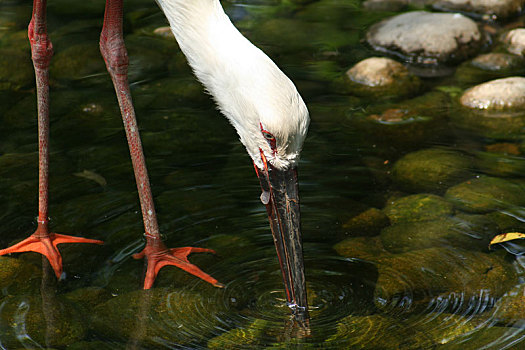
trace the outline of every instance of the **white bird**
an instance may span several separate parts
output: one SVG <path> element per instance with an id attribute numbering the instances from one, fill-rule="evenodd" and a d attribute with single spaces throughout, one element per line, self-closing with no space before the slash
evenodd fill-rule
<path id="1" fill-rule="evenodd" d="M 287 300 L 293 312 L 301 318 L 308 317 L 302 249 L 296 167 L 309 124 L 309 113 L 295 86 L 267 55 L 257 48 L 234 27 L 218 0 L 156 0 L 168 19 L 171 29 L 196 76 L 215 100 L 220 110 L 235 128 L 253 162 L 263 190 L 261 200 L 266 207 L 283 276 Z M 133 257 L 148 259 L 144 288 L 150 289 L 160 268 L 166 265 L 175 265 L 217 286 L 223 285 L 188 261 L 187 256 L 194 252 L 214 252 L 209 249 L 189 247 L 168 249 L 161 240 L 127 77 L 128 60 L 122 33 L 122 0 L 107 0 L 104 22 L 100 40 L 101 51 L 115 86 L 130 148 L 141 205 L 145 229 L 146 245 L 143 251 Z M 62 272 L 61 257 L 56 244 L 77 242 L 100 243 L 100 241 L 49 233 L 47 212 L 48 106 L 48 68 L 52 53 L 52 46 L 47 34 L 45 14 L 46 0 L 34 0 L 33 15 L 28 29 L 37 83 L 40 151 L 39 186 L 40 191 L 38 228 L 30 237 L 14 246 L 0 251 L 0 255 L 31 250 L 46 254 L 58 278 Z"/>

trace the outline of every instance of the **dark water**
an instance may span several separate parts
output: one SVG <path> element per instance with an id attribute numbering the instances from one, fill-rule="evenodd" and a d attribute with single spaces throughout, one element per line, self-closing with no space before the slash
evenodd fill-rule
<path id="1" fill-rule="evenodd" d="M 223 2 L 229 15 L 248 37 L 267 52 L 296 83 L 311 112 L 312 122 L 300 165 L 300 179 L 305 257 L 312 319 L 310 336 L 304 336 L 290 324 L 277 260 L 253 165 L 232 129 L 195 82 L 174 41 L 151 33 L 167 23 L 153 1 L 126 1 L 125 34 L 131 61 L 130 79 L 161 228 L 168 247 L 199 246 L 216 249 L 218 255 L 196 254 L 190 260 L 227 286 L 219 290 L 172 267 L 161 270 L 153 290 L 142 292 L 143 262 L 130 258 L 144 246 L 141 216 L 126 141 L 113 89 L 97 47 L 104 6 L 103 1 L 48 1 L 49 32 L 56 51 L 51 68 L 51 141 L 50 218 L 53 231 L 105 240 L 105 246 L 69 245 L 61 247 L 67 277 L 58 283 L 39 255 L 30 253 L 2 259 L 0 310 L 0 348 L 106 349 L 213 348 L 518 349 L 525 345 L 523 310 L 502 315 L 502 297 L 523 294 L 523 248 L 518 243 L 489 253 L 486 247 L 491 237 L 508 229 L 523 230 L 523 200 L 486 210 L 482 216 L 463 211 L 460 202 L 437 220 L 424 221 L 413 236 L 423 232 L 443 232 L 451 220 L 459 237 L 438 239 L 423 235 L 415 246 L 403 243 L 409 228 L 393 232 L 395 242 L 386 245 L 389 229 L 379 218 L 357 226 L 352 219 L 362 212 L 387 211 L 389 203 L 413 193 L 432 193 L 442 196 L 450 185 L 436 184 L 416 192 L 393 180 L 393 164 L 407 153 L 434 147 L 470 159 L 458 167 L 469 178 L 488 176 L 521 186 L 524 154 L 508 155 L 487 151 L 489 145 L 505 143 L 520 147 L 520 135 L 497 137 L 455 123 L 457 96 L 476 79 L 456 76 L 424 80 L 419 100 L 363 99 L 341 93 L 334 81 L 355 63 L 374 54 L 359 41 L 368 26 L 393 13 L 362 11 L 359 1 L 330 0 L 301 6 L 278 0 Z M 0 72 L 0 243 L 3 248 L 34 231 L 37 205 L 37 146 L 35 94 L 26 28 L 32 10 L 30 1 L 0 1 Z M 401 105 L 420 112 L 399 126 L 366 123 L 367 117 Z"/>

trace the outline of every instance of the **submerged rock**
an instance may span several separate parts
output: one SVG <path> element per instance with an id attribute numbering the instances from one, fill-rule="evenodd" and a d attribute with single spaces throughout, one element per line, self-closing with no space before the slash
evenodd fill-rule
<path id="1" fill-rule="evenodd" d="M 431 92 L 424 95 L 397 103 L 393 107 L 392 104 L 376 107 L 362 117 L 356 112 L 356 128 L 367 138 L 363 141 L 371 144 L 382 152 L 393 152 L 393 156 L 397 156 L 401 152 L 421 148 L 422 144 L 428 143 L 443 136 L 446 125 L 445 120 L 450 103 L 449 99 L 445 94 L 438 92 Z"/>
<path id="2" fill-rule="evenodd" d="M 495 306 L 495 318 L 502 323 L 509 324 L 517 323 L 525 321 L 525 284 L 522 284 L 514 288 L 510 291 L 497 302 Z"/>
<path id="3" fill-rule="evenodd" d="M 525 204 L 525 190 L 521 184 L 504 179 L 486 176 L 481 176 L 461 183 L 448 189 L 444 197 L 453 203 L 458 208 L 467 212 L 480 213 L 484 213 L 501 209 L 504 209 L 515 206 L 520 206 Z"/>
<path id="4" fill-rule="evenodd" d="M 456 249 L 438 248 L 430 248 L 379 258 L 377 263 L 378 273 L 378 278 L 374 295 L 376 306 L 381 309 L 398 308 L 409 309 L 419 303 L 432 303 L 433 298 L 444 298 L 447 294 L 453 297 L 459 295 L 463 299 L 474 303 L 480 298 L 492 300 L 500 297 L 510 289 L 517 281 L 516 273 L 512 265 L 496 255 Z M 463 307 L 469 307 L 464 303 Z"/>
<path id="5" fill-rule="evenodd" d="M 0 312 L 0 324 L 2 331 L 2 345 L 12 349 L 19 347 L 30 348 L 36 347 L 35 343 L 41 345 L 37 348 L 46 347 L 44 348 L 57 347 L 61 348 L 85 338 L 86 334 L 86 329 L 83 323 L 81 316 L 72 304 L 53 295 L 48 295 L 43 301 L 40 297 L 26 296 L 8 297 L 3 299 L 3 303 Z"/>
<path id="6" fill-rule="evenodd" d="M 380 237 L 385 249 L 392 253 L 401 253 L 421 249 L 443 246 L 457 247 L 470 250 L 486 250 L 491 239 L 498 231 L 498 227 L 491 220 L 480 215 L 470 215 L 460 214 L 453 217 L 444 216 L 425 221 L 406 221 L 384 228 L 381 233 Z M 433 216 L 427 212 L 426 217 Z"/>
<path id="7" fill-rule="evenodd" d="M 359 62 L 346 72 L 345 81 L 346 88 L 353 94 L 365 96 L 388 96 L 397 97 L 409 95 L 415 93 L 418 89 L 420 85 L 419 79 L 410 73 L 407 68 L 400 63 L 388 58 L 378 57 L 372 57 Z"/>
<path id="8" fill-rule="evenodd" d="M 186 290 L 176 290 L 164 288 L 156 288 L 146 291 L 140 290 L 120 295 L 94 308 L 93 327 L 95 332 L 115 340 L 136 341 L 146 347 L 154 347 L 160 342 L 172 343 L 181 345 L 204 340 L 220 326 L 221 322 L 218 316 L 220 311 L 224 311 L 223 305 L 212 298 L 207 298 L 203 294 Z"/>
<path id="9" fill-rule="evenodd" d="M 41 270 L 34 265 L 23 260 L 8 256 L 0 256 L 0 290 L 14 294 L 14 293 L 18 294 L 36 291 L 40 285 L 41 275 Z M 0 296 L 1 300 L 3 296 Z"/>
<path id="10" fill-rule="evenodd" d="M 327 344 L 330 348 L 361 349 L 429 349 L 443 344 L 445 340 L 449 342 L 464 335 L 470 334 L 475 329 L 475 324 L 460 316 L 443 314 L 429 315 L 426 321 L 422 322 L 420 317 L 404 318 L 402 322 L 397 318 L 386 315 L 377 314 L 368 316 L 348 316 L 339 321 L 336 333 L 327 340 Z"/>
<path id="11" fill-rule="evenodd" d="M 523 0 L 484 0 L 480 1 L 464 0 L 437 0 L 433 3 L 433 7 L 439 10 L 450 11 L 455 11 L 474 14 L 480 16 L 485 20 L 490 20 L 503 19 L 509 17 L 518 15 L 522 11 L 524 3 Z"/>
<path id="12" fill-rule="evenodd" d="M 476 84 L 495 79 L 518 75 L 525 73 L 525 58 L 516 55 L 505 53 L 489 53 L 478 56 L 472 60 L 461 64 L 456 71 L 455 76 L 459 82 L 467 84 Z"/>
<path id="13" fill-rule="evenodd" d="M 439 196 L 431 194 L 415 194 L 390 201 L 383 210 L 390 220 L 391 224 L 395 224 L 404 222 L 423 221 L 430 220 L 451 215 L 453 214 L 453 205 Z"/>
<path id="14" fill-rule="evenodd" d="M 395 182 L 403 189 L 410 192 L 432 192 L 439 193 L 451 186 L 471 176 L 471 160 L 469 156 L 452 150 L 437 148 L 431 148 L 418 151 L 407 154 L 396 162 L 392 170 L 392 175 Z"/>
<path id="15" fill-rule="evenodd" d="M 476 53 L 480 48 L 483 40 L 483 36 L 475 22 L 465 16 L 457 14 L 433 13 L 422 11 L 415 11 L 402 14 L 385 20 L 371 27 L 366 36 L 367 42 L 376 50 L 401 56 L 413 63 L 428 65 L 455 63 L 466 59 Z"/>
<path id="16" fill-rule="evenodd" d="M 342 228 L 349 234 L 353 236 L 373 236 L 378 234 L 382 228 L 389 224 L 389 218 L 380 210 L 375 208 L 371 208 L 364 211 L 353 217 L 342 225 Z"/>

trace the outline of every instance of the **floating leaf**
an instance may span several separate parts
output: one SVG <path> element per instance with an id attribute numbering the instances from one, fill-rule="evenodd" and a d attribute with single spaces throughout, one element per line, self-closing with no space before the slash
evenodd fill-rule
<path id="1" fill-rule="evenodd" d="M 506 233 L 498 235 L 493 238 L 489 244 L 489 248 L 494 244 L 496 244 L 519 239 L 523 239 L 525 238 L 525 234 L 524 233 L 516 232 L 512 232 L 510 233 Z"/>

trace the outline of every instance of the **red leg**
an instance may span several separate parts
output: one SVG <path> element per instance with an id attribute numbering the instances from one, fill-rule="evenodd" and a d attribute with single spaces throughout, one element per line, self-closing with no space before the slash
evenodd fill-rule
<path id="1" fill-rule="evenodd" d="M 100 49 L 115 88 L 125 128 L 137 185 L 147 240 L 145 249 L 133 257 L 138 259 L 145 257 L 147 261 L 147 271 L 144 284 L 144 289 L 149 289 L 153 284 L 158 271 L 164 266 L 169 265 L 177 266 L 198 277 L 216 286 L 221 286 L 217 281 L 189 262 L 186 257 L 192 252 L 214 252 L 207 249 L 189 247 L 185 248 L 167 249 L 161 240 L 144 156 L 129 87 L 127 74 L 128 64 L 128 56 L 124 43 L 122 30 L 123 0 L 106 0 L 104 23 L 100 38 Z"/>
<path id="2" fill-rule="evenodd" d="M 28 28 L 28 36 L 31 44 L 32 58 L 36 77 L 38 120 L 39 146 L 39 205 L 38 226 L 35 232 L 28 238 L 8 248 L 0 250 L 0 255 L 30 251 L 37 252 L 46 256 L 59 279 L 62 273 L 62 259 L 56 245 L 63 243 L 91 243 L 102 244 L 102 241 L 50 233 L 48 229 L 48 191 L 49 135 L 49 79 L 48 70 L 53 51 L 52 44 L 47 35 L 46 20 L 46 0 L 34 0 L 32 18 Z"/>

